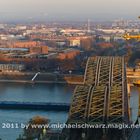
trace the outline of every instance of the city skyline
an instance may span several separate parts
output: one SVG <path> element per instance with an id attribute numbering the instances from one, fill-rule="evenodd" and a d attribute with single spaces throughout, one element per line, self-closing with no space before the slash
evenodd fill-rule
<path id="1" fill-rule="evenodd" d="M 100 0 L 76 0 L 78 1 L 71 0 L 67 1 L 63 0 L 59 0 L 59 3 L 54 0 L 46 0 L 48 1 L 42 0 L 38 1 L 30 0 L 18 1 L 20 0 L 0 0 L 0 21 L 51 21 L 55 20 L 66 21 L 72 20 L 77 21 L 81 21 L 89 19 L 97 21 L 113 20 L 118 18 L 131 19 L 137 19 L 140 13 L 139 6 L 140 2 L 138 0 L 130 1 L 125 0 L 121 1 L 121 0 L 114 1 L 110 0 L 106 0 L 103 2 Z"/>

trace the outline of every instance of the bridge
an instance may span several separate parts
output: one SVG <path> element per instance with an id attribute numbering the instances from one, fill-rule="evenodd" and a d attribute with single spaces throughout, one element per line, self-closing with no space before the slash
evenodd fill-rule
<path id="1" fill-rule="evenodd" d="M 126 69 L 124 59 L 123 57 L 90 57 L 87 62 L 84 78 L 84 85 L 77 85 L 73 94 L 72 101 L 70 108 L 69 115 L 67 122 L 67 124 L 78 124 L 82 125 L 84 124 L 95 125 L 104 124 L 105 126 L 121 124 L 129 124 L 130 120 L 129 115 L 130 114 L 129 107 L 129 102 L 127 90 Z M 125 129 L 120 130 L 118 129 L 89 129 L 75 129 L 63 130 L 63 133 L 65 133 L 68 140 L 100 140 L 104 139 L 111 140 L 126 140 L 128 131 Z"/>

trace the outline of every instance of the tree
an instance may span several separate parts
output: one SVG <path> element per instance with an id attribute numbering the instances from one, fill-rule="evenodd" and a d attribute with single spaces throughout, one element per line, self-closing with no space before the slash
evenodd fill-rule
<path id="1" fill-rule="evenodd" d="M 46 130 L 48 130 L 48 127 L 47 126 L 49 122 L 49 119 L 38 116 L 36 116 L 32 118 L 28 123 L 29 127 L 26 129 L 24 129 L 24 135 L 26 138 L 26 140 L 31 140 L 37 138 L 39 138 L 42 133 L 43 133 L 45 127 Z"/>

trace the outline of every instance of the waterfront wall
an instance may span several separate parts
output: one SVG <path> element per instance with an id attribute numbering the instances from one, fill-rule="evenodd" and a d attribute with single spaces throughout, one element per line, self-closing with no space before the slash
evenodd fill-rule
<path id="1" fill-rule="evenodd" d="M 34 80 L 32 80 L 33 78 L 37 73 L 31 72 L 13 72 L 15 73 L 11 72 L 1 72 L 0 75 L 0 82 L 12 82 L 29 83 L 62 83 L 66 84 L 64 83 L 71 84 L 83 84 L 83 83 L 84 76 L 82 75 L 78 75 L 66 74 L 62 74 L 46 73 L 39 73 Z"/>

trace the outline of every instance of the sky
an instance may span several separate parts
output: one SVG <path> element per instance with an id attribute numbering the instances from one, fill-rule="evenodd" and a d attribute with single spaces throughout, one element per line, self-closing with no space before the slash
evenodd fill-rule
<path id="1" fill-rule="evenodd" d="M 62 21 L 83 21 L 88 19 L 95 20 L 105 21 L 106 20 L 112 20 L 120 18 L 129 19 L 137 19 L 138 16 L 140 16 L 140 0 L 0 0 L 0 21 L 30 21 L 53 21 L 57 20 Z"/>

